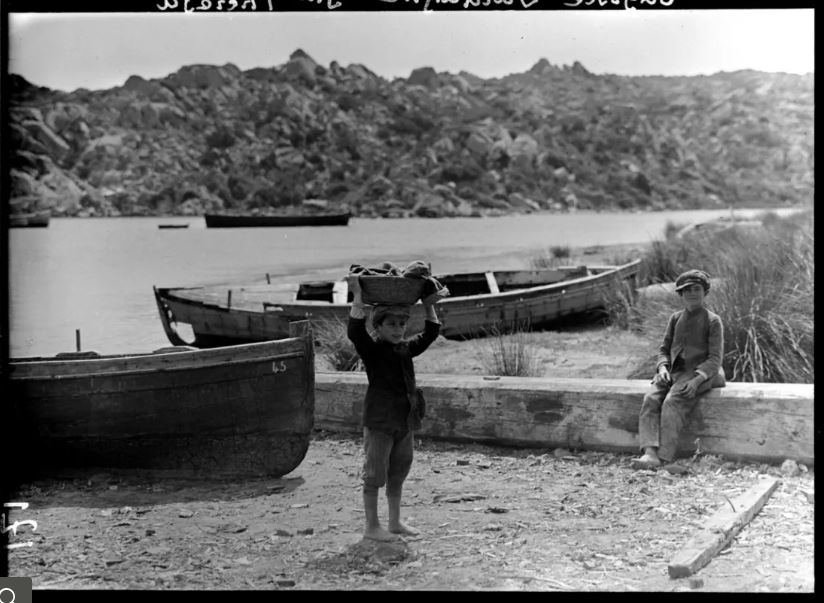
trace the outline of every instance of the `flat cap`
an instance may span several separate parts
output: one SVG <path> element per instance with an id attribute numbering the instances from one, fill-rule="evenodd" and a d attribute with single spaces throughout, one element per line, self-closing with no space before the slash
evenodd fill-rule
<path id="1" fill-rule="evenodd" d="M 704 271 L 695 269 L 691 269 L 684 272 L 678 276 L 675 287 L 675 291 L 679 291 L 693 284 L 700 284 L 706 293 L 710 290 L 710 282 L 709 275 Z"/>

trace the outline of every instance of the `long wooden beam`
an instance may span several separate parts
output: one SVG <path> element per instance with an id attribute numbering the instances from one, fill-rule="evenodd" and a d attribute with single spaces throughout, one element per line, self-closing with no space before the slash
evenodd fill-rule
<path id="1" fill-rule="evenodd" d="M 622 380 L 495 377 L 426 374 L 416 377 L 427 401 L 427 413 L 420 435 L 439 439 L 530 447 L 585 449 L 623 452 L 638 452 L 638 416 L 643 396 L 649 386 L 647 380 Z M 680 440 L 679 450 L 682 455 L 692 455 L 700 445 L 701 452 L 741 461 L 779 463 L 789 458 L 808 465 L 814 465 L 814 385 L 808 384 L 729 383 L 727 387 L 712 390 L 698 403 Z M 367 380 L 364 373 L 318 372 L 316 376 L 316 427 L 333 431 L 359 431 Z"/>
<path id="2" fill-rule="evenodd" d="M 725 502 L 723 506 L 707 520 L 704 526 L 673 558 L 668 567 L 668 572 L 671 578 L 677 578 L 689 576 L 708 564 L 715 555 L 731 542 L 740 530 L 747 525 L 760 510 L 781 482 L 773 477 L 760 482 L 741 495 Z"/>

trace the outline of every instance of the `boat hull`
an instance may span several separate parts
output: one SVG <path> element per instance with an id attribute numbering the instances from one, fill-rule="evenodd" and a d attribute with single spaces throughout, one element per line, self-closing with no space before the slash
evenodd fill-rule
<path id="1" fill-rule="evenodd" d="M 295 215 L 279 215 L 275 216 L 257 215 L 237 215 L 205 214 L 204 218 L 207 228 L 220 228 L 273 227 L 318 226 L 343 226 L 347 225 L 350 217 L 350 213 L 337 213 L 339 214 Z"/>
<path id="2" fill-rule="evenodd" d="M 640 259 L 617 267 L 592 267 L 588 274 L 546 286 L 529 286 L 531 276 L 541 271 L 516 271 L 506 277 L 511 281 L 522 280 L 525 286 L 513 284 L 511 289 L 474 295 L 453 295 L 437 303 L 442 336 L 452 339 L 464 339 L 482 336 L 499 329 L 548 327 L 571 316 L 602 308 L 604 291 L 624 286 L 634 292 Z M 156 300 L 167 335 L 172 343 L 180 344 L 182 340 L 176 337 L 174 323 L 190 324 L 195 338 L 190 344 L 198 347 L 263 340 L 280 337 L 288 321 L 309 320 L 317 325 L 325 320 L 346 321 L 351 305 L 345 302 L 305 301 L 276 301 L 283 294 L 271 286 L 252 286 L 233 290 L 230 298 L 226 288 L 208 287 L 155 289 Z M 413 334 L 424 330 L 425 313 L 421 303 L 412 307 L 407 333 Z"/>
<path id="3" fill-rule="evenodd" d="M 39 452 L 29 468 L 37 473 L 67 467 L 101 467 L 162 470 L 208 476 L 282 476 L 297 467 L 304 457 L 310 441 L 314 414 L 314 359 L 310 330 L 303 335 L 270 342 L 204 350 L 190 349 L 153 354 L 76 359 L 12 359 L 9 371 L 15 430 L 20 441 Z"/>

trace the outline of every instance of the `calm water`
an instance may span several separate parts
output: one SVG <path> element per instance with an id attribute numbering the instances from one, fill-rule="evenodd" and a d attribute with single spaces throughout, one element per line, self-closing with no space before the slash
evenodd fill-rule
<path id="1" fill-rule="evenodd" d="M 553 245 L 584 246 L 602 244 L 647 243 L 662 236 L 666 222 L 685 223 L 728 215 L 727 209 L 633 214 L 593 213 L 526 215 L 493 218 L 380 220 L 352 219 L 348 227 L 206 229 L 202 218 L 153 218 L 53 219 L 47 229 L 10 229 L 9 238 L 10 356 L 48 355 L 75 350 L 75 330 L 80 329 L 82 349 L 106 353 L 145 352 L 167 345 L 152 293 L 152 287 L 249 282 L 265 283 L 267 272 L 273 281 L 342 276 L 351 263 L 371 264 L 387 259 L 402 264 L 418 258 L 432 262 L 434 272 L 528 267 L 531 257 Z M 188 229 L 158 229 L 159 223 L 189 223 Z M 759 211 L 736 210 L 736 216 L 757 215 Z"/>

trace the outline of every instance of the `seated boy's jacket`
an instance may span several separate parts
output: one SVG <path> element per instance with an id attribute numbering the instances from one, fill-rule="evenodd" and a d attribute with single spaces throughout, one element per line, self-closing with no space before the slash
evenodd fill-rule
<path id="1" fill-rule="evenodd" d="M 426 320 L 424 330 L 412 338 L 396 345 L 385 341 L 374 340 L 366 330 L 366 320 L 349 317 L 348 334 L 363 362 L 368 380 L 368 385 L 363 407 L 363 426 L 384 431 L 419 429 L 421 424 L 415 424 L 413 413 L 417 399 L 413 358 L 425 351 L 438 336 L 440 324 Z"/>
<path id="2" fill-rule="evenodd" d="M 689 374 L 695 372 L 703 375 L 706 380 L 712 380 L 712 387 L 722 387 L 726 384 L 722 363 L 724 347 L 723 326 L 720 316 L 702 307 L 692 312 L 681 310 L 674 312 L 669 319 L 662 342 L 658 351 L 656 370 L 662 365 L 668 366 L 670 370 Z"/>

